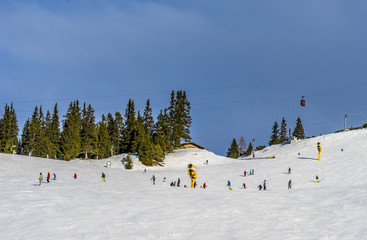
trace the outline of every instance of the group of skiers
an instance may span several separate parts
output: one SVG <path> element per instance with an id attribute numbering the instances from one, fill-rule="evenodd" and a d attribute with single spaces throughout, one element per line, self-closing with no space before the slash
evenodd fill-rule
<path id="1" fill-rule="evenodd" d="M 178 177 L 177 181 L 171 181 L 170 186 L 173 187 L 180 187 L 181 185 L 181 179 L 179 178 Z M 152 184 L 155 185 L 156 179 L 155 175 L 154 174 L 151 178 Z M 207 187 L 207 185 L 204 181 L 203 185 L 200 186 L 200 188 L 204 188 L 205 190 Z M 164 177 L 163 180 L 162 185 L 165 186 L 166 186 L 166 177 Z M 184 184 L 184 188 L 187 188 L 186 184 L 185 186 Z M 196 188 L 196 183 L 195 186 Z"/>
<path id="2" fill-rule="evenodd" d="M 250 169 L 249 171 L 249 175 L 254 175 L 254 169 Z M 244 174 L 245 178 L 247 176 L 247 172 L 245 169 Z"/>
<path id="3" fill-rule="evenodd" d="M 42 172 L 40 172 L 39 179 L 39 185 L 41 185 L 43 180 L 43 176 Z M 49 171 L 46 178 L 48 184 L 51 181 L 49 181 L 51 176 L 50 173 Z M 102 181 L 105 182 L 106 182 L 105 175 L 103 171 L 102 173 Z M 53 180 L 56 180 L 56 175 L 57 174 L 53 173 Z M 74 173 L 74 179 L 77 179 L 77 175 L 78 174 Z"/>
<path id="4" fill-rule="evenodd" d="M 41 185 L 43 180 L 43 176 L 42 172 L 40 172 L 39 179 L 39 185 Z M 49 171 L 46 178 L 47 179 L 47 183 L 51 182 L 50 181 L 51 175 Z M 53 180 L 56 180 L 56 175 L 57 174 L 53 173 Z"/>

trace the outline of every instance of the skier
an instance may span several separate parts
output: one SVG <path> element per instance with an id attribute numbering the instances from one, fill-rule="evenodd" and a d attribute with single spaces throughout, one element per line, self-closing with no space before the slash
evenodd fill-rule
<path id="1" fill-rule="evenodd" d="M 319 178 L 316 174 L 316 181 L 319 182 L 320 182 Z"/>
<path id="2" fill-rule="evenodd" d="M 244 189 L 246 189 L 246 184 L 244 182 L 243 185 Z"/>
<path id="3" fill-rule="evenodd" d="M 289 166 L 288 173 L 289 174 L 291 174 L 291 168 Z"/>
<path id="4" fill-rule="evenodd" d="M 54 180 L 56 180 L 56 174 L 54 173 L 53 172 Z"/>
<path id="5" fill-rule="evenodd" d="M 164 177 L 163 180 L 163 186 L 166 186 L 166 177 Z"/>
<path id="6" fill-rule="evenodd" d="M 48 171 L 47 178 L 47 183 L 49 183 L 50 175 L 50 173 Z"/>
<path id="7" fill-rule="evenodd" d="M 177 187 L 180 187 L 180 178 L 178 178 L 177 185 Z"/>
<path id="8" fill-rule="evenodd" d="M 41 174 L 40 172 L 39 181 L 39 187 L 41 185 L 43 178 L 42 172 Z"/>
<path id="9" fill-rule="evenodd" d="M 245 170 L 244 173 L 245 178 L 247 173 Z"/>
<path id="10" fill-rule="evenodd" d="M 264 180 L 263 185 L 263 189 L 266 190 L 266 180 Z"/>
<path id="11" fill-rule="evenodd" d="M 155 175 L 153 175 L 151 179 L 153 183 L 154 186 L 155 184 Z"/>
<path id="12" fill-rule="evenodd" d="M 226 180 L 228 181 L 226 186 L 228 186 L 229 190 L 232 190 L 231 185 L 231 184 L 230 180 Z"/>
<path id="13" fill-rule="evenodd" d="M 103 171 L 102 173 L 102 178 L 103 182 L 106 182 L 105 175 Z"/>
<path id="14" fill-rule="evenodd" d="M 262 190 L 262 186 L 263 185 L 259 184 L 258 189 L 261 190 Z"/>
<path id="15" fill-rule="evenodd" d="M 252 175 L 252 170 L 250 168 L 249 173 L 249 175 Z"/>
<path id="16" fill-rule="evenodd" d="M 291 184 L 292 186 L 291 178 L 288 183 L 288 189 L 291 189 Z"/>
<path id="17" fill-rule="evenodd" d="M 254 169 L 252 169 L 252 175 L 254 175 Z"/>
<path id="18" fill-rule="evenodd" d="M 78 174 L 74 173 L 74 179 L 77 179 L 77 175 Z"/>
<path id="19" fill-rule="evenodd" d="M 207 186 L 206 183 L 204 183 L 203 186 L 204 190 Z"/>

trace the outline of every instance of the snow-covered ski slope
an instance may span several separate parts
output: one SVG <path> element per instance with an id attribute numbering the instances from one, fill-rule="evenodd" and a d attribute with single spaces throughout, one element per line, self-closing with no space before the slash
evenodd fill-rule
<path id="1" fill-rule="evenodd" d="M 134 158 L 135 170 L 125 171 L 121 161 L 123 156 L 115 156 L 109 159 L 90 161 L 75 160 L 69 162 L 14 155 L 0 154 L 0 239 L 89 239 L 283 239 L 366 239 L 367 233 L 367 130 L 358 130 L 322 136 L 299 141 L 295 143 L 270 147 L 256 153 L 256 157 L 268 157 L 272 154 L 276 159 L 236 160 L 218 156 L 206 150 L 180 150 L 167 156 L 165 167 L 151 167 L 144 174 L 144 167 Z M 191 189 L 182 187 L 190 184 L 186 165 L 191 162 L 198 167 L 198 185 L 207 184 L 208 189 Z M 44 183 L 47 172 L 57 173 L 57 179 L 38 187 L 38 176 L 41 171 L 44 176 Z M 316 144 L 319 140 L 322 144 L 321 161 L 317 161 Z M 256 187 L 267 179 L 268 191 L 258 191 Z M 169 183 L 181 177 L 181 187 L 168 187 Z M 255 169 L 255 175 L 244 177 L 243 172 L 250 169 Z M 227 180 L 231 180 L 233 191 L 226 188 Z M 286 189 L 289 178 L 293 183 L 293 189 Z M 101 177 L 102 170 L 106 175 L 107 182 L 102 182 Z M 156 185 L 152 186 L 151 179 L 153 173 L 156 177 Z M 163 177 L 167 178 L 167 186 L 162 186 Z M 107 161 L 111 162 L 112 169 L 105 167 Z M 321 182 L 316 184 L 315 175 L 320 177 Z M 248 185 L 246 191 L 241 187 L 244 182 Z M 72 179 L 75 171 L 78 175 L 78 179 Z M 289 166 L 292 170 L 292 174 L 287 174 Z M 209 160 L 209 165 L 204 165 L 205 160 Z"/>

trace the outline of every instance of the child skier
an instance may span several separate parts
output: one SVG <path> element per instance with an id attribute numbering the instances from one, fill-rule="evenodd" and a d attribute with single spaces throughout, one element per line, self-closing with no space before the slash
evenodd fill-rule
<path id="1" fill-rule="evenodd" d="M 258 189 L 261 190 L 262 190 L 262 186 L 263 185 L 259 184 Z"/>
<path id="2" fill-rule="evenodd" d="M 229 190 L 232 190 L 231 185 L 231 183 L 229 179 L 226 186 L 228 186 Z"/>
<path id="3" fill-rule="evenodd" d="M 266 190 L 266 180 L 264 180 L 263 185 L 263 189 Z"/>
<path id="4" fill-rule="evenodd" d="M 177 185 L 177 187 L 180 187 L 180 178 L 178 178 Z"/>
<path id="5" fill-rule="evenodd" d="M 204 190 L 207 186 L 206 183 L 204 183 L 203 186 Z"/>
<path id="6" fill-rule="evenodd" d="M 151 179 L 153 183 L 154 186 L 155 184 L 155 175 L 153 175 Z"/>
<path id="7" fill-rule="evenodd" d="M 288 173 L 289 174 L 291 174 L 291 168 L 289 166 Z"/>
<path id="8" fill-rule="evenodd" d="M 244 173 L 245 178 L 247 173 L 245 170 Z"/>
<path id="9" fill-rule="evenodd" d="M 318 176 L 316 174 L 316 180 L 319 184 L 320 181 Z"/>
<path id="10" fill-rule="evenodd" d="M 47 178 L 47 183 L 49 183 L 50 175 L 50 173 L 48 171 Z"/>
<path id="11" fill-rule="evenodd" d="M 106 182 L 105 175 L 103 171 L 102 173 L 102 178 L 103 182 Z"/>
<path id="12" fill-rule="evenodd" d="M 244 182 L 243 185 L 244 189 L 246 189 L 246 184 Z"/>
<path id="13" fill-rule="evenodd" d="M 74 173 L 74 179 L 77 179 L 77 175 L 78 174 Z"/>
<path id="14" fill-rule="evenodd" d="M 39 187 L 41 185 L 43 178 L 42 172 L 41 174 L 40 172 L 39 181 Z"/>
<path id="15" fill-rule="evenodd" d="M 291 178 L 288 183 L 288 189 L 291 189 L 291 184 L 292 186 L 291 180 Z"/>
<path id="16" fill-rule="evenodd" d="M 57 174 L 53 173 L 54 180 L 56 180 L 56 175 Z"/>

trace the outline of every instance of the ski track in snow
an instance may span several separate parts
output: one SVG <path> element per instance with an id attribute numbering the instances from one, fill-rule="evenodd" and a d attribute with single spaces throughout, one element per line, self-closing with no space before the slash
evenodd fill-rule
<path id="1" fill-rule="evenodd" d="M 0 154 L 0 239 L 94 239 L 261 239 L 364 239 L 367 235 L 367 217 L 366 162 L 367 130 L 357 130 L 312 138 L 289 144 L 272 146 L 255 153 L 257 157 L 277 156 L 272 159 L 242 160 L 230 159 L 216 155 L 208 151 L 194 149 L 180 150 L 166 156 L 165 167 L 145 167 L 133 156 L 134 170 L 124 171 L 121 154 L 107 159 L 86 161 L 76 160 L 69 162 L 6 154 Z M 198 167 L 198 189 L 183 188 L 184 185 L 190 186 L 190 180 L 187 174 L 187 163 L 192 163 Z M 319 140 L 322 144 L 321 161 L 317 161 L 316 144 Z M 47 172 L 58 174 L 56 179 L 46 183 Z M 170 181 L 177 181 L 178 176 L 181 180 L 181 187 L 169 187 Z M 255 175 L 243 177 L 243 170 L 255 169 Z M 267 191 L 258 191 L 257 186 L 267 180 Z M 40 171 L 45 176 L 41 186 L 37 186 Z M 226 188 L 227 180 L 231 180 L 233 191 Z M 106 175 L 107 182 L 103 183 L 100 176 L 103 171 Z M 154 173 L 156 177 L 156 185 L 152 185 L 151 178 Z M 287 189 L 288 180 L 292 178 L 292 189 Z M 105 168 L 107 160 L 112 163 L 112 168 Z M 208 185 L 207 189 L 199 188 L 204 182 Z M 320 177 L 321 182 L 316 184 L 315 175 Z M 288 167 L 292 167 L 292 174 L 287 174 Z M 167 177 L 166 186 L 163 186 L 163 177 Z M 78 179 L 73 179 L 74 171 L 78 174 Z M 241 187 L 245 181 L 247 189 Z M 203 164 L 209 159 L 209 165 Z"/>

